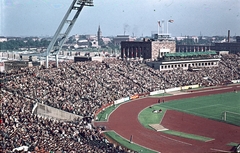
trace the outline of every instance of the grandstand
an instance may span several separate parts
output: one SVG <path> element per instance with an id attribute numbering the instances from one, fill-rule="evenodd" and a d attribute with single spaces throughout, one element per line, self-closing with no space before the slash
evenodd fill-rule
<path id="1" fill-rule="evenodd" d="M 178 69 L 167 71 L 163 71 L 155 70 L 137 61 L 124 61 L 110 58 L 105 59 L 101 62 L 95 61 L 89 61 L 76 63 L 70 62 L 61 62 L 58 68 L 51 66 L 47 69 L 40 67 L 28 67 L 15 70 L 10 70 L 1 75 L 2 84 L 1 93 L 2 97 L 1 101 L 2 105 L 2 122 L 1 126 L 5 128 L 1 132 L 1 149 L 7 152 L 22 146 L 28 146 L 30 151 L 41 148 L 47 151 L 65 151 L 116 152 L 126 152 L 124 148 L 110 143 L 101 135 L 103 129 L 92 125 L 96 113 L 105 105 L 111 105 L 113 101 L 120 100 L 125 97 L 133 97 L 137 94 L 148 96 L 150 92 L 187 85 L 198 84 L 202 87 L 221 85 L 223 82 L 240 79 L 240 74 L 238 70 L 232 75 L 232 68 L 239 64 L 240 55 L 230 54 L 228 55 L 222 55 L 221 60 L 218 67 L 212 68 L 204 68 L 200 71 L 191 72 Z M 45 116 L 32 113 L 33 106 L 39 101 L 45 105 L 83 117 L 84 118 L 78 118 L 72 121 L 63 121 L 56 119 L 52 119 Z"/>

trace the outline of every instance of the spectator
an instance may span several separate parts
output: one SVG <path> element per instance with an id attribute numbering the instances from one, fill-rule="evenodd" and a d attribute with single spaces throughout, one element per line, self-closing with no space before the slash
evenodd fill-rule
<path id="1" fill-rule="evenodd" d="M 223 55 L 218 68 L 203 68 L 201 71 L 191 72 L 178 69 L 171 71 L 163 71 L 155 70 L 137 61 L 123 61 L 109 58 L 101 62 L 92 61 L 79 63 L 67 62 L 60 63 L 57 69 L 53 65 L 48 69 L 41 67 L 23 68 L 19 70 L 11 70 L 5 75 L 1 74 L 1 79 L 6 81 L 1 91 L 2 98 L 1 101 L 3 109 L 3 122 L 0 133 L 2 139 L 0 145 L 0 150 L 9 152 L 16 148 L 23 146 L 28 146 L 30 151 L 36 151 L 40 150 L 44 152 L 56 151 L 77 152 L 124 152 L 129 151 L 107 142 L 105 138 L 101 135 L 101 130 L 96 127 L 92 126 L 92 129 L 87 128 L 94 118 L 95 112 L 102 106 L 124 97 L 136 94 L 143 94 L 154 91 L 180 86 L 196 84 L 200 84 L 203 86 L 212 86 L 221 85 L 234 79 L 240 79 L 240 54 L 231 54 L 227 55 Z M 31 113 L 32 108 L 36 102 L 40 102 L 50 106 L 88 118 L 78 119 L 70 122 L 66 122 L 51 119 Z"/>

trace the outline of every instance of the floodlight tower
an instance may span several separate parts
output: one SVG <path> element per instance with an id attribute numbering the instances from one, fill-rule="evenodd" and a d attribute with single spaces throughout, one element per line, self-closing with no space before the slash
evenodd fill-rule
<path id="1" fill-rule="evenodd" d="M 48 68 L 48 63 L 49 57 L 50 55 L 54 55 L 56 59 L 56 62 L 58 68 L 58 54 L 59 52 L 62 48 L 62 46 L 66 40 L 67 37 L 72 28 L 75 23 L 75 22 L 78 17 L 84 6 L 93 6 L 93 0 L 73 0 L 72 4 L 71 5 L 65 15 L 63 19 L 53 37 L 47 49 L 46 54 L 46 68 Z M 72 12 L 75 13 L 72 19 L 69 19 L 69 17 Z M 66 29 L 67 30 L 63 31 L 63 26 L 64 28 L 65 24 L 68 24 Z M 76 12 L 73 12 L 74 11 Z"/>

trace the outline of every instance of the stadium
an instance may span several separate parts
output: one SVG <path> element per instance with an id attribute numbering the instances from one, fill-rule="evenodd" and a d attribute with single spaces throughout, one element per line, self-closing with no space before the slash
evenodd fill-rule
<path id="1" fill-rule="evenodd" d="M 93 6 L 93 0 L 74 0 L 45 52 L 37 53 L 29 53 L 21 56 L 29 56 L 29 61 L 16 65 L 12 63 L 1 63 L 1 68 L 7 65 L 11 67 L 0 74 L 1 97 L 0 142 L 0 151 L 4 153 L 15 152 L 54 153 L 122 153 L 154 152 L 169 153 L 181 152 L 185 153 L 206 152 L 240 152 L 240 53 L 221 55 L 211 51 L 190 53 L 174 53 L 176 49 L 174 41 L 166 40 L 135 42 L 122 42 L 121 58 L 111 57 L 98 57 L 81 58 L 76 58 L 79 62 L 75 62 L 71 60 L 59 60 L 59 54 L 67 37 L 77 18 L 84 6 Z M 46 56 L 45 66 L 32 64 L 32 56 Z M 72 19 L 67 19 L 72 11 L 76 11 Z M 65 32 L 61 33 L 65 23 L 69 24 Z M 51 60 L 55 56 L 56 62 Z"/>

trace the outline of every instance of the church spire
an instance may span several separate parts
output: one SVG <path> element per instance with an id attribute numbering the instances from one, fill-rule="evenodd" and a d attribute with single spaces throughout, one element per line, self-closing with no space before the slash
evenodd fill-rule
<path id="1" fill-rule="evenodd" d="M 102 38 L 102 34 L 101 29 L 99 24 L 97 35 L 98 41 L 99 43 L 101 39 Z"/>
<path id="2" fill-rule="evenodd" d="M 100 25 L 99 24 L 98 31 L 101 31 Z"/>

